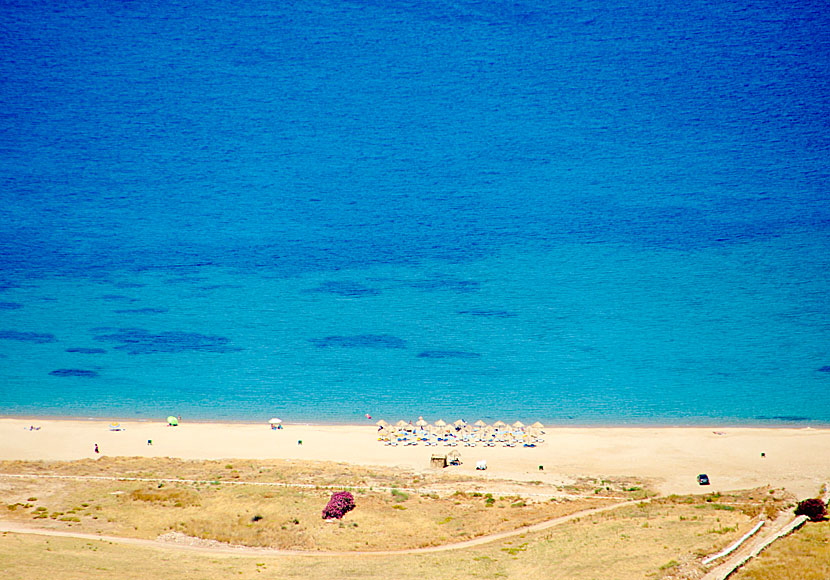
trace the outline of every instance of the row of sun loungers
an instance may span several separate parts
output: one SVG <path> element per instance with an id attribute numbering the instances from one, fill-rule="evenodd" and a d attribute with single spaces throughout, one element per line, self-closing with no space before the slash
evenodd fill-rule
<path id="1" fill-rule="evenodd" d="M 386 437 L 377 438 L 387 446 L 416 446 L 422 443 L 426 446 L 431 447 L 441 446 L 448 447 L 456 447 L 460 445 L 467 447 L 477 447 L 481 445 L 485 447 L 526 447 L 533 448 L 545 441 L 541 438 L 532 436 L 509 438 L 505 437 L 497 438 L 449 437 L 419 437 L 408 434 L 399 434 Z"/>

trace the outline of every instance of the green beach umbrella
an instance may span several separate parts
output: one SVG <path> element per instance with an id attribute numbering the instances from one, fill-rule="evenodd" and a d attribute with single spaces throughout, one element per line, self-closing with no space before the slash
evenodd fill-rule
<path id="1" fill-rule="evenodd" d="M 176 426 L 178 425 L 178 421 L 177 417 L 173 416 L 169 416 L 167 419 L 169 425 L 172 426 Z"/>

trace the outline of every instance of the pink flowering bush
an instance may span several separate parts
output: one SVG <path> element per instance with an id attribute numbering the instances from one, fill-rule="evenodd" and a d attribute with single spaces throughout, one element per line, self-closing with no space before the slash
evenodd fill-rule
<path id="1" fill-rule="evenodd" d="M 355 502 L 351 493 L 346 491 L 341 492 L 335 492 L 322 512 L 323 519 L 341 519 L 347 513 L 355 508 Z"/>
<path id="2" fill-rule="evenodd" d="M 822 521 L 827 515 L 825 503 L 821 499 L 817 498 L 813 498 L 799 502 L 795 511 L 795 515 L 806 515 L 811 521 L 815 522 Z"/>

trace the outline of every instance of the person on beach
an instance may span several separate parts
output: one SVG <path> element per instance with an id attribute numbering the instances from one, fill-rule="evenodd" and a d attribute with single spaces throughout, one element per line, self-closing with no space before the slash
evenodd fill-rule
<path id="1" fill-rule="evenodd" d="M 97 443 L 95 443 L 94 447 L 94 451 L 97 455 L 99 452 L 99 447 Z"/>

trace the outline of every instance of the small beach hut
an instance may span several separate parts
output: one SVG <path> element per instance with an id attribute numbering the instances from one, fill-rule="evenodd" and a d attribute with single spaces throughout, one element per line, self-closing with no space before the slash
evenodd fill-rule
<path id="1" fill-rule="evenodd" d="M 430 461 L 430 465 L 432 468 L 441 469 L 445 468 L 447 465 L 447 455 L 442 455 L 432 454 Z"/>
<path id="2" fill-rule="evenodd" d="M 169 426 L 178 426 L 178 421 L 177 417 L 173 416 L 168 416 L 167 421 Z"/>

